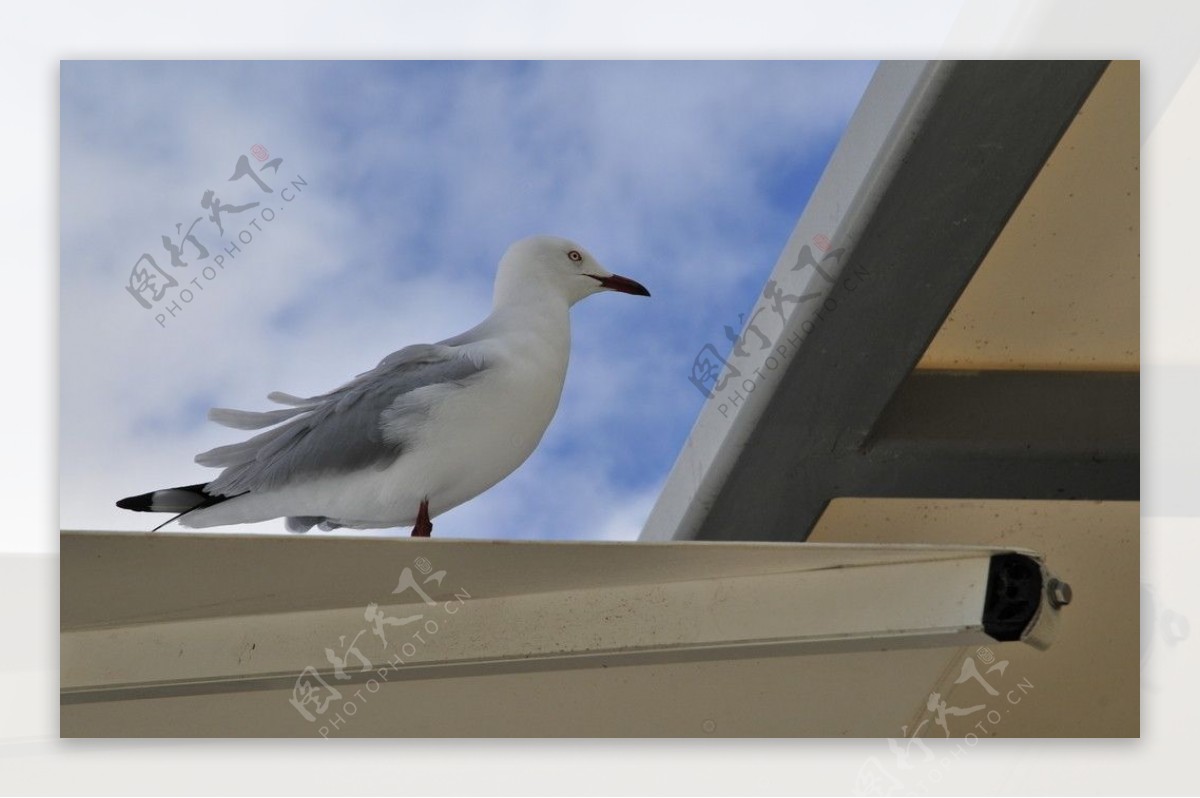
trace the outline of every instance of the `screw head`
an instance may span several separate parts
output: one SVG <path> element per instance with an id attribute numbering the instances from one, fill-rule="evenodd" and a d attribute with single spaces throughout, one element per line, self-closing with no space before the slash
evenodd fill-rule
<path id="1" fill-rule="evenodd" d="M 1057 609 L 1070 604 L 1073 596 L 1071 587 L 1068 583 L 1056 578 L 1051 578 L 1047 584 L 1047 592 L 1050 605 L 1054 608 Z"/>

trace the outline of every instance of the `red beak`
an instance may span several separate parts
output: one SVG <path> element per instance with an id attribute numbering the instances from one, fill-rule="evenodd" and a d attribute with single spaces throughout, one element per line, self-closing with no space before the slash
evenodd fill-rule
<path id="1" fill-rule="evenodd" d="M 589 275 L 598 281 L 602 287 L 611 290 L 629 294 L 649 297 L 650 293 L 643 285 L 629 278 L 618 275 L 612 275 L 605 277 L 601 277 L 594 275 Z"/>

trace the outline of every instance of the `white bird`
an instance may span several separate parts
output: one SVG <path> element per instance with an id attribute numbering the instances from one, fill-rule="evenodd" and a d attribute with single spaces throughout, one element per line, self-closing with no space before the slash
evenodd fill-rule
<path id="1" fill-rule="evenodd" d="M 286 518 L 287 530 L 301 532 L 311 529 L 413 527 L 413 536 L 429 536 L 432 518 L 482 493 L 518 468 L 535 449 L 557 409 L 567 369 L 570 344 L 569 308 L 582 299 L 605 290 L 649 296 L 642 284 L 608 271 L 580 245 L 563 238 L 538 235 L 513 243 L 497 266 L 492 313 L 473 329 L 438 343 L 413 345 L 390 354 L 375 367 L 327 394 L 304 398 L 276 392 L 267 398 L 288 408 L 259 412 L 214 408 L 208 418 L 236 430 L 270 429 L 239 443 L 218 447 L 196 456 L 197 464 L 224 468 L 211 482 L 154 491 L 118 501 L 116 506 L 136 511 L 174 513 L 184 526 L 199 528 Z"/>

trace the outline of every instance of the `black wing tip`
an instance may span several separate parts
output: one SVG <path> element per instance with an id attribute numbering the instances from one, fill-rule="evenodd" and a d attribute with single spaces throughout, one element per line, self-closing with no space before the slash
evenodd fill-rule
<path id="1" fill-rule="evenodd" d="M 143 494 L 124 498 L 116 502 L 117 507 L 123 509 L 141 512 L 151 512 L 152 500 L 154 491 Z"/>
<path id="2" fill-rule="evenodd" d="M 180 511 L 178 495 L 170 497 L 169 506 L 162 506 L 162 500 L 166 497 L 159 494 L 190 494 L 190 506 L 182 505 L 185 512 L 214 505 L 232 497 L 214 496 L 206 492 L 208 483 L 198 483 L 193 485 L 157 490 L 134 496 L 126 497 L 116 502 L 117 508 L 140 512 L 167 512 L 176 513 Z"/>

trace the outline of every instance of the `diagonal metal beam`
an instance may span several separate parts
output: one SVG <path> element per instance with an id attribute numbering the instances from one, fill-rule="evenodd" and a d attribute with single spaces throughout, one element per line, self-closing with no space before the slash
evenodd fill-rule
<path id="1" fill-rule="evenodd" d="M 859 451 L 891 399 L 915 365 L 1104 70 L 1107 62 L 971 62 L 931 65 L 911 89 L 914 99 L 871 155 L 876 160 L 848 206 L 837 200 L 838 224 L 832 242 L 844 248 L 819 310 L 794 314 L 778 339 L 793 345 L 772 384 L 750 385 L 744 403 L 732 402 L 736 416 L 721 430 L 715 422 L 722 409 L 715 396 L 705 407 L 696 429 L 718 442 L 685 447 L 642 538 L 804 540 L 829 499 L 820 481 L 810 482 L 813 468 L 835 454 Z M 824 184 L 854 153 L 857 115 L 797 229 L 812 215 L 831 215 L 821 204 L 838 192 Z M 674 494 L 690 485 L 695 499 L 681 512 Z"/>

